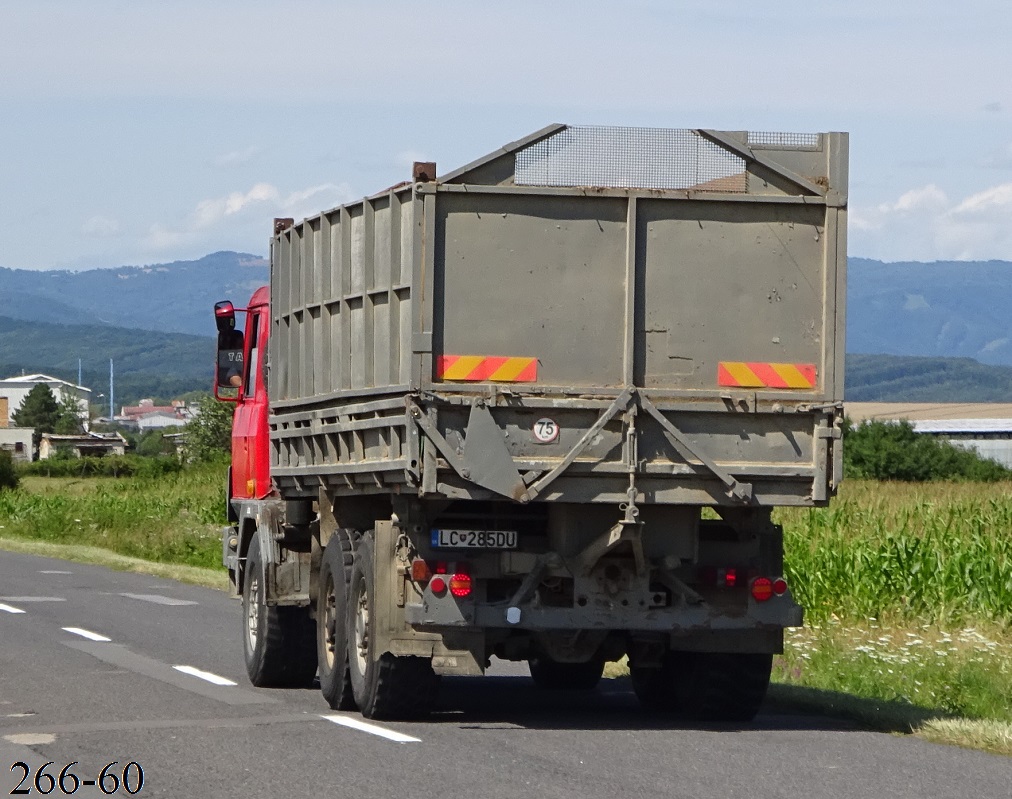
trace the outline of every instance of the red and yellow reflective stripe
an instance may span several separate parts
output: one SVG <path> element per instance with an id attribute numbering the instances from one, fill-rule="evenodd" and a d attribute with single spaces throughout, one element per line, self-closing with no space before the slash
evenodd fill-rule
<path id="1" fill-rule="evenodd" d="M 719 362 L 718 367 L 718 385 L 728 387 L 810 389 L 816 387 L 817 373 L 815 364 L 792 363 L 745 362 Z"/>
<path id="2" fill-rule="evenodd" d="M 450 381 L 475 382 L 535 382 L 537 378 L 537 358 L 459 355 L 442 355 L 437 358 L 436 373 L 437 378 Z"/>

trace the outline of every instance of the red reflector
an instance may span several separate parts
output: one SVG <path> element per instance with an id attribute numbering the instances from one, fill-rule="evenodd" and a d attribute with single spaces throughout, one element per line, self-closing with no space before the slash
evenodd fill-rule
<path id="1" fill-rule="evenodd" d="M 451 578 L 449 584 L 451 594 L 455 597 L 461 598 L 469 596 L 472 590 L 472 583 L 470 575 L 463 573 L 455 573 Z"/>
<path id="2" fill-rule="evenodd" d="M 773 593 L 781 597 L 789 589 L 786 580 L 781 577 L 773 581 L 772 586 Z"/>
<path id="3" fill-rule="evenodd" d="M 725 571 L 724 578 L 724 585 L 727 587 L 735 587 L 737 579 L 736 569 L 730 568 Z"/>
<path id="4" fill-rule="evenodd" d="M 772 597 L 773 590 L 771 581 L 765 577 L 758 577 L 753 582 L 751 588 L 751 593 L 755 600 L 761 602 L 766 601 Z"/>
<path id="5" fill-rule="evenodd" d="M 411 573 L 413 581 L 423 583 L 428 581 L 432 574 L 427 562 L 420 558 L 417 558 L 412 561 L 411 568 Z"/>
<path id="6" fill-rule="evenodd" d="M 438 561 L 435 567 L 435 574 L 447 574 L 447 566 L 446 562 Z"/>
<path id="7" fill-rule="evenodd" d="M 437 596 L 443 596 L 446 591 L 446 581 L 441 577 L 434 577 L 429 584 L 430 590 Z"/>

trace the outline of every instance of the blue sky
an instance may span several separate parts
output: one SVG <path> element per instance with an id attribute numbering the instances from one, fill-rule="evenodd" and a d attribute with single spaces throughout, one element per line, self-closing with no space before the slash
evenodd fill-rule
<path id="1" fill-rule="evenodd" d="M 1012 4 L 995 0 L 870 2 L 679 0 L 470 2 L 190 0 L 0 0 L 0 266 L 35 269 L 80 268 L 166 262 L 228 249 L 264 254 L 273 216 L 304 216 L 405 180 L 413 160 L 436 160 L 444 172 L 552 122 L 791 131 L 849 130 L 851 135 L 850 254 L 887 260 L 1012 259 Z"/>

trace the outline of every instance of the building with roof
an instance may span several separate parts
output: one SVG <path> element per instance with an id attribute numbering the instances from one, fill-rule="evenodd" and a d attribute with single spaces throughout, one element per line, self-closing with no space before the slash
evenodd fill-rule
<path id="1" fill-rule="evenodd" d="M 0 379 L 0 396 L 7 399 L 7 413 L 5 417 L 9 422 L 13 421 L 12 416 L 21 406 L 25 398 L 35 386 L 41 383 L 48 385 L 59 404 L 63 402 L 65 397 L 72 397 L 77 403 L 82 424 L 87 427 L 89 416 L 89 408 L 91 389 L 40 373 Z"/>
<path id="2" fill-rule="evenodd" d="M 117 432 L 109 433 L 96 433 L 92 432 L 79 435 L 42 434 L 39 449 L 39 459 L 44 460 L 54 456 L 58 450 L 70 450 L 75 457 L 101 457 L 107 455 L 125 455 L 127 443 L 125 438 Z"/>

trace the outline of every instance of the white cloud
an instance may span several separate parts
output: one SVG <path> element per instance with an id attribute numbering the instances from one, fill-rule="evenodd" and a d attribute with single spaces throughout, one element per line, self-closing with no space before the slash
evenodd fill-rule
<path id="1" fill-rule="evenodd" d="M 95 215 L 82 224 L 80 231 L 84 235 L 97 238 L 104 238 L 114 236 L 120 232 L 120 225 L 118 221 L 114 219 L 100 215 Z"/>
<path id="2" fill-rule="evenodd" d="M 143 242 L 144 246 L 156 252 L 182 247 L 204 246 L 209 250 L 243 246 L 234 242 L 249 238 L 259 230 L 268 231 L 270 219 L 276 216 L 289 216 L 299 219 L 348 201 L 354 196 L 346 184 L 326 183 L 284 193 L 271 183 L 261 182 L 244 191 L 232 191 L 226 195 L 199 200 L 189 215 L 179 224 L 174 226 L 161 223 L 152 224 Z"/>
<path id="3" fill-rule="evenodd" d="M 907 191 L 894 202 L 881 204 L 871 209 L 854 208 L 850 218 L 851 241 L 850 250 L 855 254 L 887 260 L 985 260 L 1006 258 L 1012 243 L 1012 183 L 1003 183 L 980 191 L 958 200 L 952 200 L 939 188 L 933 184 Z"/>

